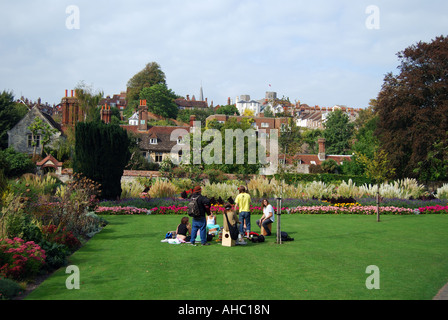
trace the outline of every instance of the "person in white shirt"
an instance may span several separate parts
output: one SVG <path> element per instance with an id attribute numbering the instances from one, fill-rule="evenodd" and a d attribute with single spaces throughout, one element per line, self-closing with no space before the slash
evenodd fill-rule
<path id="1" fill-rule="evenodd" d="M 270 224 L 274 222 L 274 210 L 272 206 L 267 199 L 263 199 L 262 205 L 263 211 L 263 215 L 260 220 L 257 220 L 256 223 L 259 227 L 263 226 L 267 234 L 267 236 L 271 236 L 271 232 L 268 227 L 269 225 Z"/>

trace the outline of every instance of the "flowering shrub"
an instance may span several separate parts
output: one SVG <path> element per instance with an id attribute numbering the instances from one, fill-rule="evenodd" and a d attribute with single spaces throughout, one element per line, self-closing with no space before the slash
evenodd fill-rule
<path id="1" fill-rule="evenodd" d="M 12 239 L 0 239 L 0 276 L 17 280 L 22 280 L 31 278 L 37 274 L 42 266 L 45 264 L 46 255 L 44 250 L 38 245 L 32 241 L 25 242 L 23 239 L 17 238 Z"/>
<path id="2" fill-rule="evenodd" d="M 98 207 L 95 212 L 98 214 L 115 215 L 133 215 L 144 214 L 148 214 L 148 210 L 147 209 L 132 207 L 124 207 L 117 206 L 113 207 Z"/>
<path id="3" fill-rule="evenodd" d="M 69 231 L 65 228 L 58 228 L 54 225 L 42 226 L 42 233 L 45 239 L 51 242 L 53 242 L 67 246 L 71 252 L 77 250 L 81 246 L 81 242 L 75 237 L 72 231 Z"/>
<path id="4" fill-rule="evenodd" d="M 287 210 L 289 213 L 310 214 L 360 214 L 371 215 L 376 214 L 377 206 L 313 206 L 309 207 L 303 206 L 305 207 L 290 208 Z M 414 210 L 409 208 L 404 208 L 389 206 L 385 207 L 379 207 L 380 214 L 393 214 L 397 215 L 414 214 Z"/>
<path id="5" fill-rule="evenodd" d="M 432 206 L 422 207 L 418 209 L 421 214 L 428 214 L 432 213 L 441 214 L 447 214 L 448 212 L 448 206 L 444 206 L 436 205 L 437 206 Z"/>

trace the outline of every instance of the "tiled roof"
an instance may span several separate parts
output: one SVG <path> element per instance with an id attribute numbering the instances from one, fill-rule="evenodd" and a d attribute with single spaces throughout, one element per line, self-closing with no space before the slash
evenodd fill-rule
<path id="1" fill-rule="evenodd" d="M 179 98 L 174 101 L 178 107 L 191 108 L 208 108 L 208 105 L 206 101 L 187 100 L 185 99 Z"/>

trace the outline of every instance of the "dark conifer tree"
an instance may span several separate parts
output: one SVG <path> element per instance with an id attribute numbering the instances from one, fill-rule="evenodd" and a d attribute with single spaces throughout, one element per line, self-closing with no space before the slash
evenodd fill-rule
<path id="1" fill-rule="evenodd" d="M 102 122 L 91 122 L 87 123 L 78 123 L 76 127 L 76 138 L 74 164 L 74 171 L 101 184 L 101 197 L 104 199 L 115 199 L 120 197 L 121 193 L 121 179 L 124 168 L 128 162 L 130 157 L 129 148 L 129 140 L 126 132 L 117 125 L 105 124 Z"/>

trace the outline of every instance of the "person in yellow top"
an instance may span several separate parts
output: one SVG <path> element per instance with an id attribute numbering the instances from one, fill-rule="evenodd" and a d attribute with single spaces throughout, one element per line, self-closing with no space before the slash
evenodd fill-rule
<path id="1" fill-rule="evenodd" d="M 247 189 L 243 186 L 238 187 L 239 193 L 235 199 L 235 204 L 238 206 L 239 210 L 239 220 L 241 224 L 240 225 L 240 233 L 244 235 L 244 224 L 246 227 L 246 236 L 248 236 L 250 232 L 251 228 L 250 217 L 250 209 L 251 199 L 250 194 L 245 190 Z"/>

